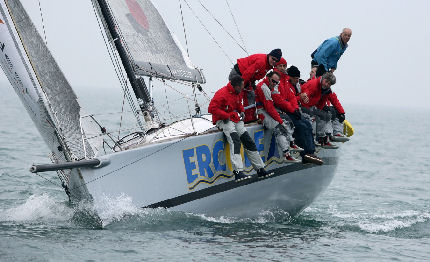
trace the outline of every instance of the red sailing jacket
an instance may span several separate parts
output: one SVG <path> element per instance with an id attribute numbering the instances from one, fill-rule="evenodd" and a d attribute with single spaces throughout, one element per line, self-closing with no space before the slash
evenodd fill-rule
<path id="1" fill-rule="evenodd" d="M 306 107 L 310 107 L 315 106 L 319 109 L 322 109 L 327 103 L 328 100 L 335 108 L 340 114 L 344 114 L 345 112 L 335 93 L 331 92 L 327 94 L 322 95 L 321 92 L 322 92 L 321 77 L 314 79 L 310 80 L 302 85 L 302 93 L 306 93 L 309 99 L 309 103 L 305 103 L 301 101 L 302 106 Z"/>
<path id="2" fill-rule="evenodd" d="M 273 93 L 272 96 L 275 106 L 285 112 L 293 113 L 298 107 L 297 99 L 296 98 L 294 88 L 288 80 L 290 80 L 289 79 L 288 75 L 282 73 L 275 69 L 280 75 L 281 76 L 279 85 L 278 86 L 278 93 Z"/>
<path id="3" fill-rule="evenodd" d="M 241 102 L 241 95 L 236 93 L 233 87 L 230 82 L 226 86 L 217 91 L 211 101 L 208 108 L 208 112 L 212 114 L 213 125 L 219 120 L 229 119 L 236 123 L 240 121 L 239 114 L 240 113 L 245 111 Z"/>
<path id="4" fill-rule="evenodd" d="M 258 84 L 255 91 L 256 95 L 256 98 L 257 108 L 264 108 L 264 109 L 273 119 L 281 124 L 283 123 L 283 121 L 280 116 L 275 107 L 272 99 L 273 95 L 271 94 L 276 93 L 278 93 L 275 86 L 275 90 L 271 90 L 268 86 L 268 78 L 266 77 L 263 81 Z M 266 88 L 270 90 L 270 95 L 266 93 L 267 94 L 264 93 L 263 88 Z M 261 117 L 260 114 L 259 117 Z"/>
<path id="5" fill-rule="evenodd" d="M 268 62 L 267 55 L 265 54 L 256 54 L 243 58 L 237 59 L 237 63 L 245 85 L 246 86 L 252 81 L 260 80 L 265 76 L 268 71 L 272 69 L 272 68 Z"/>

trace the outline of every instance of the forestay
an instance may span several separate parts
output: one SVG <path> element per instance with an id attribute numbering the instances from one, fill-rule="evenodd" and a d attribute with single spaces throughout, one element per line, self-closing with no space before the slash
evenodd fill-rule
<path id="1" fill-rule="evenodd" d="M 106 0 L 116 23 L 122 41 L 130 57 L 136 75 L 151 76 L 168 79 L 180 80 L 197 83 L 204 83 L 205 81 L 203 74 L 200 70 L 192 66 L 188 57 L 179 46 L 179 42 L 172 35 L 158 11 L 149 0 Z"/>

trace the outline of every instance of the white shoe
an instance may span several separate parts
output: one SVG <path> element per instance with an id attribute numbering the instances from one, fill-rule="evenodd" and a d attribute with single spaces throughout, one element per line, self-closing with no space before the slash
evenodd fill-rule
<path id="1" fill-rule="evenodd" d="M 289 153 L 285 153 L 283 159 L 284 162 L 287 163 L 297 163 L 301 161 L 297 159 L 290 155 L 292 154 Z"/>
<path id="2" fill-rule="evenodd" d="M 340 133 L 338 133 L 338 134 L 330 136 L 330 140 L 334 142 L 346 142 L 350 140 L 349 138 L 344 135 Z"/>

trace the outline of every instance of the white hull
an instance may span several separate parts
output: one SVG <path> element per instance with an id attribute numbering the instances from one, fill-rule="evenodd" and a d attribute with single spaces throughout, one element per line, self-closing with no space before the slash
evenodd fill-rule
<path id="1" fill-rule="evenodd" d="M 101 159 L 109 164 L 101 168 L 91 168 L 81 169 L 83 180 L 97 208 L 97 204 L 107 198 L 114 199 L 122 195 L 130 196 L 135 206 L 146 207 L 165 207 L 174 210 L 218 216 L 253 217 L 266 210 L 283 210 L 291 215 L 295 215 L 311 204 L 318 195 L 330 184 L 335 172 L 337 159 L 336 150 L 322 150 L 318 153 L 325 161 L 324 165 L 320 166 L 309 164 L 304 166 L 300 163 L 288 164 L 281 163 L 272 136 L 262 129 L 261 125 L 251 125 L 248 129 L 251 136 L 255 138 L 256 143 L 261 155 L 265 161 L 268 170 L 273 170 L 275 175 L 267 179 L 236 183 L 225 157 L 228 149 L 224 147 L 223 135 L 219 131 L 194 136 L 170 139 L 168 141 L 143 146 L 105 156 Z M 196 125 L 212 126 L 207 120 L 194 119 Z M 71 180 L 70 188 L 72 192 L 83 187 L 77 187 L 71 182 L 79 180 Z M 255 173 L 249 163 L 245 162 L 247 172 Z"/>

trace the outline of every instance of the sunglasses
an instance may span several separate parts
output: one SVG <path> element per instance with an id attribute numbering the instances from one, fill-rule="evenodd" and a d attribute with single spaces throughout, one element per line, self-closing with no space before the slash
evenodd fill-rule
<path id="1" fill-rule="evenodd" d="M 272 79 L 271 78 L 272 83 L 276 85 L 280 82 Z"/>

